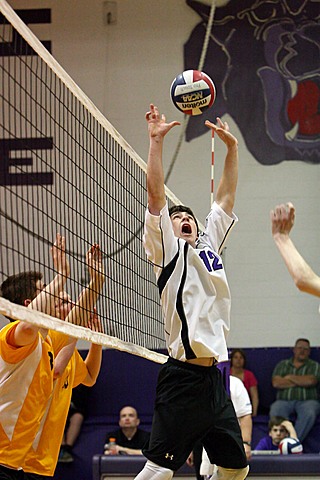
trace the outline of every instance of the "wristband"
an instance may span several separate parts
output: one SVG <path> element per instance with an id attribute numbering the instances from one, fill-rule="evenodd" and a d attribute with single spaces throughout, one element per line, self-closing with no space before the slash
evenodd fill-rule
<path id="1" fill-rule="evenodd" d="M 251 447 L 251 442 L 245 441 L 242 442 L 244 443 L 242 444 L 247 445 Z"/>

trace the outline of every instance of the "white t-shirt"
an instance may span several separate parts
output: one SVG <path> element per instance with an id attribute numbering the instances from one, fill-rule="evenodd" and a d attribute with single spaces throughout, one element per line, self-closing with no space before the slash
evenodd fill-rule
<path id="1" fill-rule="evenodd" d="M 181 361 L 194 358 L 205 357 L 214 357 L 219 361 L 224 361 L 228 359 L 228 355 L 225 336 L 230 326 L 230 292 L 222 260 L 218 252 L 221 252 L 229 232 L 238 219 L 233 213 L 231 218 L 226 214 L 218 204 L 214 202 L 207 218 L 205 230 L 200 236 L 195 249 L 182 239 L 174 236 L 167 203 L 158 216 L 151 215 L 147 208 L 143 241 L 147 256 L 153 264 L 160 293 L 165 322 L 165 332 L 168 351 L 170 356 Z"/>
<path id="2" fill-rule="evenodd" d="M 252 407 L 250 399 L 248 392 L 243 383 L 240 379 L 234 376 L 230 375 L 230 396 L 234 406 L 237 418 L 240 418 L 246 415 L 252 415 Z"/>

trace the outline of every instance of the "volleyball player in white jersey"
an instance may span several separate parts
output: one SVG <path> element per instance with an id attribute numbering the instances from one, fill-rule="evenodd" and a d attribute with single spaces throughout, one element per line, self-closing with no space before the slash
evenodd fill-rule
<path id="1" fill-rule="evenodd" d="M 238 151 L 237 140 L 230 132 L 227 124 L 218 119 L 218 127 L 207 120 L 206 125 L 215 131 L 228 148 L 223 171 L 216 194 L 216 199 L 207 218 L 205 232 L 199 236 L 196 219 L 188 207 L 175 207 L 169 212 L 165 195 L 162 161 L 162 150 L 164 137 L 178 122 L 166 123 L 165 117 L 160 115 L 156 106 L 150 104 L 150 111 L 146 114 L 150 143 L 147 170 L 148 207 L 145 221 L 144 244 L 148 259 L 153 263 L 161 298 L 164 315 L 166 340 L 169 354 L 169 361 L 162 366 L 159 374 L 150 444 L 142 451 L 148 460 L 144 468 L 136 478 L 140 480 L 170 480 L 175 470 L 179 469 L 187 459 L 196 441 L 201 439 L 211 462 L 219 466 L 215 478 L 227 480 L 243 480 L 247 476 L 248 468 L 238 421 L 231 401 L 224 388 L 220 372 L 215 366 L 216 361 L 228 360 L 225 333 L 229 330 L 230 294 L 224 268 L 219 254 L 230 231 L 237 219 L 233 212 L 238 175 Z"/>

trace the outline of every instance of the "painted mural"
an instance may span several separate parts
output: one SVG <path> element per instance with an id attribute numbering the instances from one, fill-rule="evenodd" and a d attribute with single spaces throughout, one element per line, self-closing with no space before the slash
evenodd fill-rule
<path id="1" fill-rule="evenodd" d="M 187 142 L 205 133 L 207 129 L 204 125 L 204 119 L 229 114 L 237 124 L 249 151 L 260 164 L 271 165 L 287 160 L 302 161 L 315 164 L 320 163 L 320 23 L 320 3 L 316 0 L 231 0 L 222 7 L 216 9 L 203 71 L 213 79 L 217 89 L 217 99 L 212 109 L 197 117 L 190 118 L 186 134 Z M 210 6 L 199 1 L 186 0 L 187 5 L 199 15 L 199 22 L 192 31 L 184 47 L 184 70 L 197 68 L 203 45 L 210 10 Z"/>

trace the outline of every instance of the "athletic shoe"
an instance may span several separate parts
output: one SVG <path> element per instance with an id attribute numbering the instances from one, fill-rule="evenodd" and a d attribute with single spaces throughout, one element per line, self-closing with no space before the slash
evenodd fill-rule
<path id="1" fill-rule="evenodd" d="M 66 450 L 62 448 L 60 450 L 58 461 L 58 463 L 70 463 L 74 461 L 74 458 L 71 453 Z"/>

